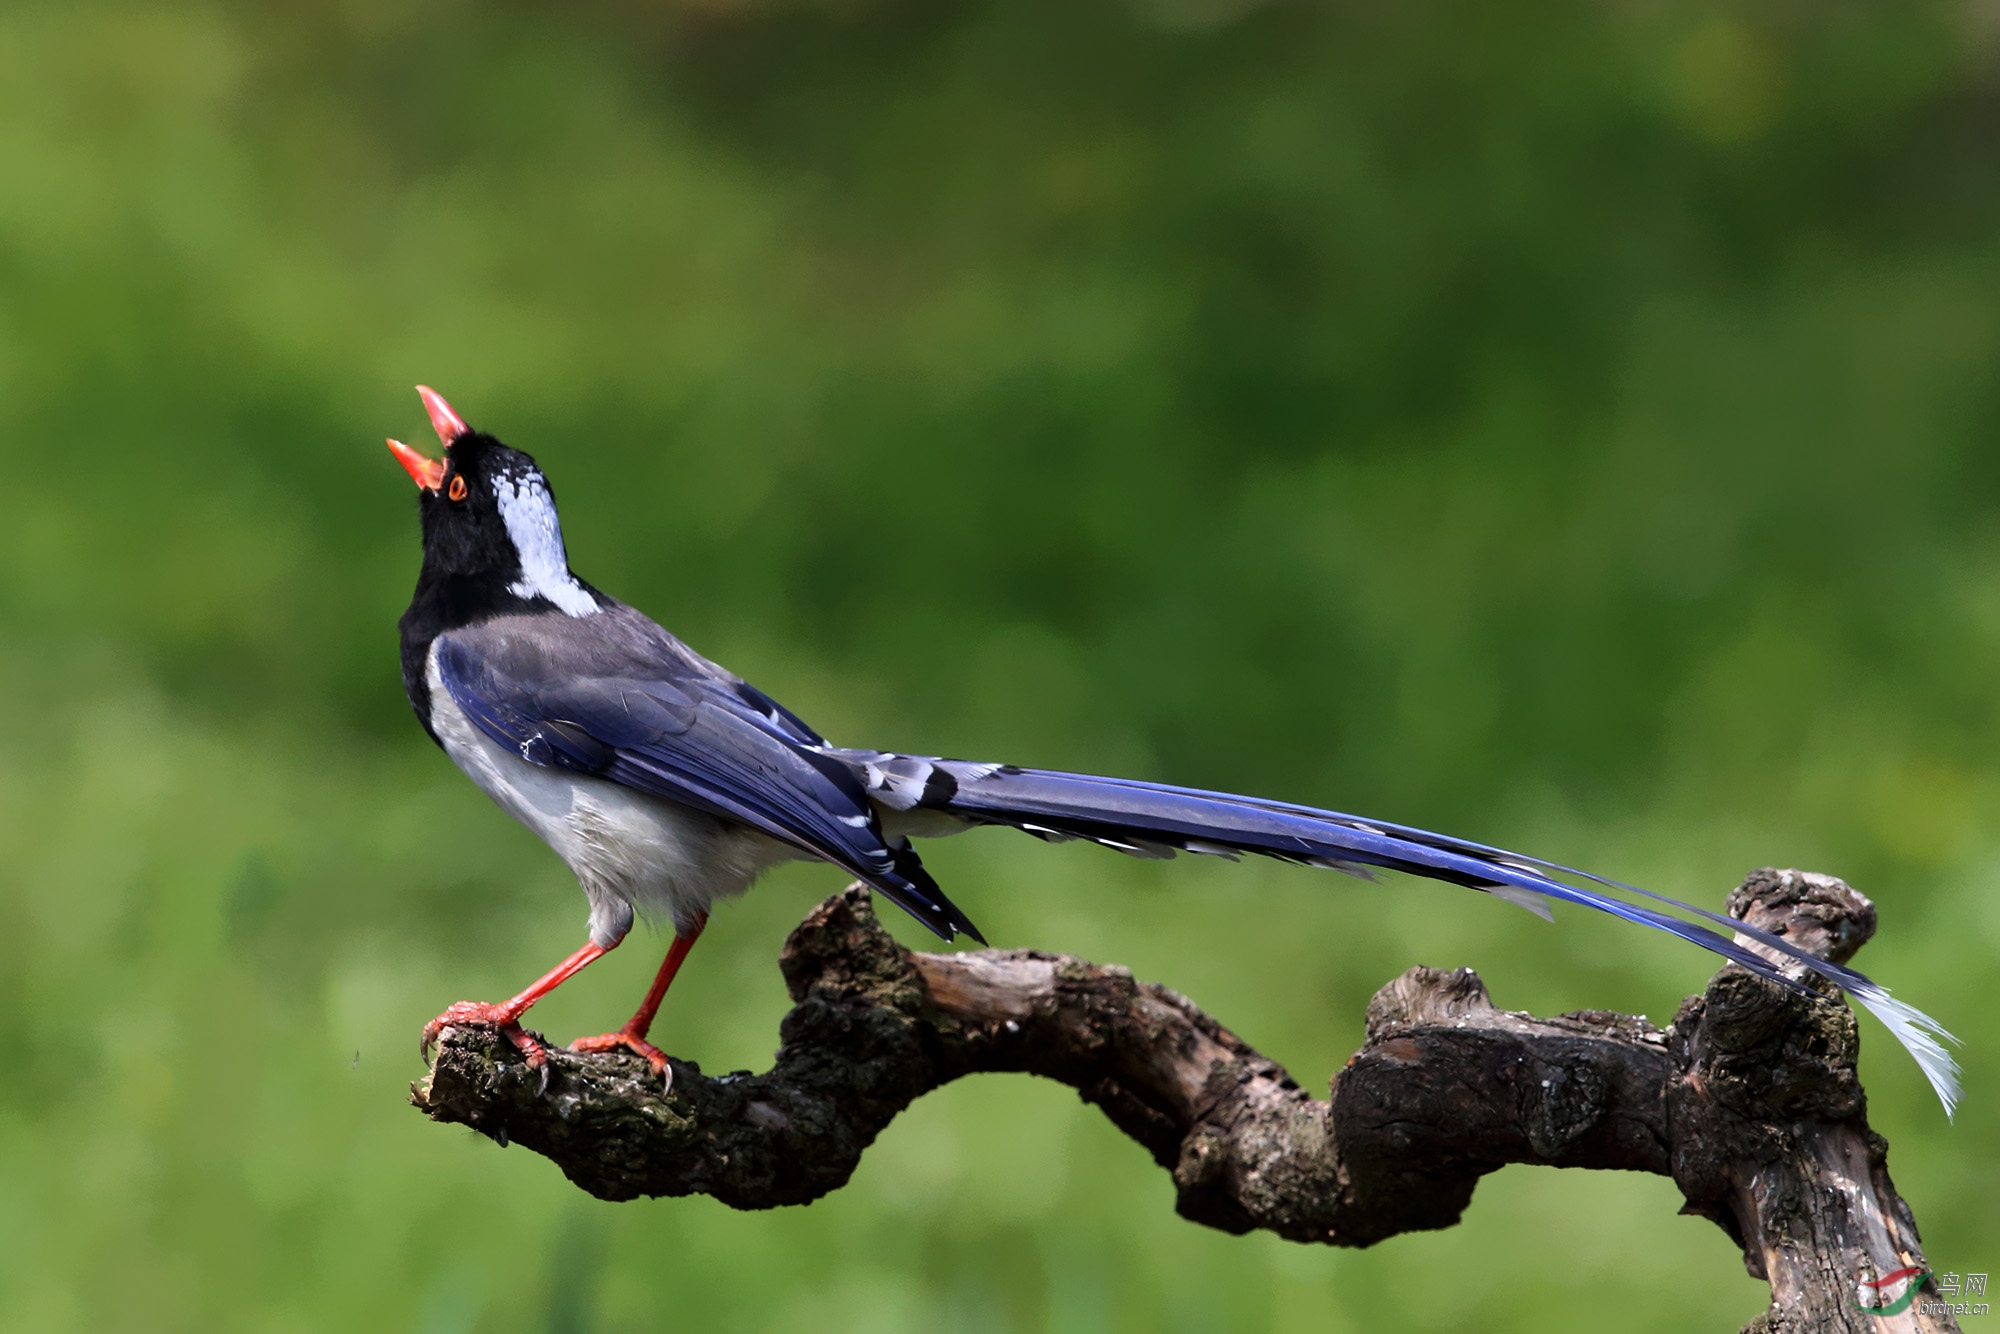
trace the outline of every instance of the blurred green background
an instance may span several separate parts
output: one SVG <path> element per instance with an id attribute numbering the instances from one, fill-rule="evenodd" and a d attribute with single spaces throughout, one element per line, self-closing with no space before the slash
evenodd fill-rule
<path id="1" fill-rule="evenodd" d="M 427 1122 L 404 1104 L 420 1025 L 452 999 L 509 995 L 581 940 L 584 904 L 567 872 L 428 745 L 400 693 L 394 625 L 416 571 L 414 496 L 380 438 L 430 442 L 412 383 L 436 384 L 471 421 L 537 453 L 559 487 L 576 567 L 776 694 L 837 740 L 1238 788 L 1448 829 L 1715 903 L 1752 866 L 1837 872 L 1878 900 L 1883 932 L 1859 962 L 1966 1038 L 1968 1099 L 1955 1127 L 1878 1024 L 1863 1021 L 1870 1108 L 1938 1269 L 2000 1270 L 2000 1088 L 1989 1025 L 2000 983 L 2000 12 L 1991 5 L 854 0 L 546 5 L 361 0 L 156 6 L 16 0 L 0 17 L 0 832 L 0 1325 L 10 1330 L 271 1331 L 1733 1329 L 1766 1302 L 1729 1243 L 1659 1178 L 1510 1169 L 1484 1182 L 1462 1227 L 1345 1253 L 1221 1235 L 1176 1220 L 1168 1178 L 1067 1090 L 1017 1077 L 968 1080 L 923 1101 L 887 1131 L 849 1188 L 810 1208 L 741 1216 L 706 1200 L 595 1203 L 537 1157 Z M 1366 998 L 1410 963 L 1478 967 L 1503 1006 L 1671 1013 L 1713 960 L 1655 935 L 1564 912 L 1556 929 L 1463 890 L 1259 865 L 1151 864 L 992 832 L 933 846 L 928 862 L 995 941 L 1119 961 L 1192 996 L 1315 1087 L 1357 1046 Z M 719 914 L 657 1031 L 712 1072 L 766 1063 L 785 1002 L 774 960 L 785 931 L 842 877 L 800 865 Z M 535 1012 L 559 1039 L 621 1021 L 656 965 L 660 940 L 639 935 Z"/>

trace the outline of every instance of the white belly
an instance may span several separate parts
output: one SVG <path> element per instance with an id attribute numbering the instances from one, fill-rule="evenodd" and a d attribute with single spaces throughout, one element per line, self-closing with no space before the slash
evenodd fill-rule
<path id="1" fill-rule="evenodd" d="M 599 778 L 530 763 L 482 733 L 456 704 L 440 679 L 433 648 L 426 674 L 431 696 L 431 726 L 450 758 L 498 805 L 544 840 L 573 871 L 589 900 L 591 939 L 604 949 L 616 944 L 630 928 L 635 908 L 652 916 L 670 918 L 678 931 L 689 929 L 717 898 L 740 894 L 764 868 L 807 855 L 752 828 Z"/>

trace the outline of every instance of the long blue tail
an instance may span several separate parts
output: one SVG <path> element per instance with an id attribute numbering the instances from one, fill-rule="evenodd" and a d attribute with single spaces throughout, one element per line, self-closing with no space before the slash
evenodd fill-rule
<path id="1" fill-rule="evenodd" d="M 1487 891 L 1549 918 L 1548 900 L 1577 904 L 1677 936 L 1790 988 L 1811 993 L 1763 954 L 1732 937 L 1742 936 L 1830 980 L 1881 1020 L 1916 1059 L 1950 1116 L 1960 1096 L 1957 1064 L 1943 1044 L 1957 1041 L 1941 1026 L 1856 970 L 1812 956 L 1782 938 L 1719 913 L 1561 865 L 1413 828 L 1264 799 L 1113 778 L 868 752 L 838 752 L 856 766 L 874 799 L 897 811 L 932 810 L 976 823 L 1008 825 L 1049 840 L 1086 839 L 1132 855 L 1169 858 L 1179 851 L 1232 858 L 1244 852 L 1366 875 L 1376 868 L 1401 871 Z M 1629 893 L 1726 927 L 1733 936 L 1604 891 Z M 1574 885 L 1556 876 L 1570 876 L 1589 883 Z"/>

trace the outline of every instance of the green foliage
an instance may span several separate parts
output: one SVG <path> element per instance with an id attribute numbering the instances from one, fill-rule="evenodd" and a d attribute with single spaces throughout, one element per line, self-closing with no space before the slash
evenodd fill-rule
<path id="1" fill-rule="evenodd" d="M 705 1200 L 598 1205 L 537 1159 L 426 1123 L 402 1105 L 421 1023 L 455 998 L 506 996 L 577 943 L 584 906 L 563 869 L 427 745 L 400 699 L 393 626 L 415 571 L 413 498 L 378 438 L 427 439 L 413 381 L 542 459 L 561 492 L 577 566 L 846 740 L 1238 787 L 1446 828 L 1712 902 L 1756 864 L 1842 873 L 1882 906 L 1865 967 L 1967 1037 L 1968 1104 L 1948 1128 L 1913 1065 L 1866 1022 L 1871 1109 L 1939 1269 L 2000 1269 L 2000 1094 L 1989 1035 L 2000 935 L 2000 265 L 1994 26 L 1979 6 L 1264 3 L 1242 0 L 527 6 L 386 3 L 114 5 L 73 0 L 0 12 L 0 683 L 13 707 L 0 747 L 0 1326 L 22 1330 L 1216 1330 L 1733 1328 L 1764 1303 L 1726 1240 L 1659 1180 L 1511 1170 L 1487 1182 L 1461 1228 L 1344 1254 L 1220 1236 L 1177 1221 L 1164 1175 L 1063 1089 L 996 1077 L 949 1088 L 891 1127 L 850 1189 L 805 1211 L 736 1216 Z M 1566 913 L 1557 930 L 1459 890 L 1258 866 L 1148 865 L 992 833 L 936 846 L 931 865 L 994 940 L 1114 959 L 1179 987 L 1315 1084 L 1354 1048 L 1367 995 L 1410 963 L 1476 966 L 1509 1007 L 1638 1009 L 1663 1022 L 1712 961 L 1662 939 Z M 762 1062 L 784 1002 L 773 959 L 786 928 L 839 877 L 797 866 L 720 915 L 663 1016 L 664 1041 L 712 1071 Z M 535 1012 L 559 1038 L 614 1026 L 642 991 L 657 945 L 639 937 Z"/>

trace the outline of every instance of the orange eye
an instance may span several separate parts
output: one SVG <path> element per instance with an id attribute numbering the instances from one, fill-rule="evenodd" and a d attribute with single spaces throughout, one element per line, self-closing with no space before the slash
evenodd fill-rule
<path id="1" fill-rule="evenodd" d="M 467 485 L 462 475 L 455 475 L 451 478 L 448 488 L 448 496 L 453 502 L 463 501 L 467 493 Z"/>

